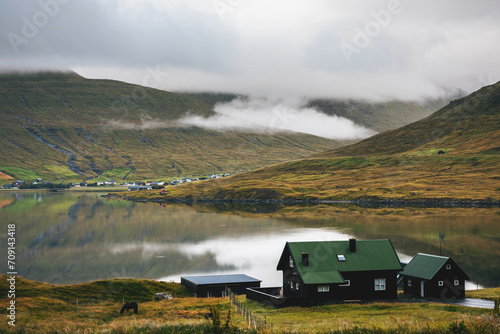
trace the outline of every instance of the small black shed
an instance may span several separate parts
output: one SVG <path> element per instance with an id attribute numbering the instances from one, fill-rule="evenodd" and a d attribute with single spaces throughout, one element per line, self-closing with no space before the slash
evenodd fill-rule
<path id="1" fill-rule="evenodd" d="M 418 253 L 404 269 L 401 274 L 404 278 L 404 291 L 405 293 L 421 297 L 439 298 L 445 301 L 465 298 L 465 281 L 470 279 L 468 275 L 449 257 Z"/>
<path id="2" fill-rule="evenodd" d="M 246 294 L 246 288 L 259 287 L 262 281 L 244 274 L 229 274 L 227 275 L 219 275 L 197 276 L 181 277 L 181 284 L 193 292 L 198 297 L 222 297 L 226 288 L 230 288 L 233 293 L 238 294 Z"/>

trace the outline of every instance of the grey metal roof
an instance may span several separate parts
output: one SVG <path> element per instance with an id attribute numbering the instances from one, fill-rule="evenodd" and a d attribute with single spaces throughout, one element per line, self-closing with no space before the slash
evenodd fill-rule
<path id="1" fill-rule="evenodd" d="M 192 276 L 182 277 L 180 278 L 191 282 L 196 285 L 219 284 L 228 284 L 241 283 L 258 282 L 262 281 L 244 274 L 229 274 L 227 275 L 218 275 L 196 276 Z"/>

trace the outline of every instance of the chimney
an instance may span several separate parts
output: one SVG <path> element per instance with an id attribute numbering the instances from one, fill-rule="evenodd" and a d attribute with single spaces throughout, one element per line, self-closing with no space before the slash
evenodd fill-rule
<path id="1" fill-rule="evenodd" d="M 309 253 L 302 253 L 302 265 L 305 267 L 309 266 Z"/>
<path id="2" fill-rule="evenodd" d="M 350 240 L 349 238 L 349 248 L 350 252 L 354 253 L 355 251 L 356 253 L 356 240 L 355 238 L 351 238 Z"/>

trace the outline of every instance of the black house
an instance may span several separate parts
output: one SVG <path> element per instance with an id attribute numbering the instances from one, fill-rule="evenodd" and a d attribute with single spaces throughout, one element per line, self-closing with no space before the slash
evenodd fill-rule
<path id="1" fill-rule="evenodd" d="M 247 288 L 253 288 L 260 287 L 261 280 L 242 274 L 233 274 L 231 275 L 219 275 L 199 276 L 181 277 L 181 284 L 185 286 L 194 293 L 198 297 L 222 297 L 226 288 L 230 288 L 233 293 L 238 294 L 245 294 Z"/>
<path id="2" fill-rule="evenodd" d="M 345 241 L 309 242 L 287 242 L 277 265 L 277 270 L 283 270 L 283 286 L 279 297 L 264 299 L 264 294 L 276 293 L 276 288 L 248 289 L 247 298 L 276 306 L 317 304 L 331 301 L 350 300 L 397 299 L 397 272 L 402 269 L 397 255 L 390 240 L 362 240 L 351 239 Z"/>
<path id="3" fill-rule="evenodd" d="M 461 299 L 465 298 L 465 280 L 471 279 L 451 258 L 447 257 L 418 253 L 405 268 L 401 274 L 404 279 L 404 292 L 415 296 L 437 298 L 444 300 L 448 300 Z"/>

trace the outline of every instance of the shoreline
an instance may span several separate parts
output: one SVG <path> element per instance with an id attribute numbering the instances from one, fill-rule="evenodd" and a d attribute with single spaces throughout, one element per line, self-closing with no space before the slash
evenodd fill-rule
<path id="1" fill-rule="evenodd" d="M 446 198 L 432 199 L 427 198 L 410 200 L 388 199 L 377 198 L 369 199 L 343 200 L 332 200 L 310 199 L 306 200 L 296 199 L 220 199 L 201 198 L 199 199 L 183 198 L 137 198 L 112 194 L 106 194 L 101 197 L 121 199 L 136 202 L 151 202 L 156 203 L 189 204 L 252 204 L 256 205 L 263 204 L 277 204 L 286 205 L 307 204 L 311 205 L 328 204 L 345 204 L 372 207 L 419 207 L 438 208 L 442 207 L 457 208 L 496 208 L 500 207 L 500 201 L 479 200 Z"/>

